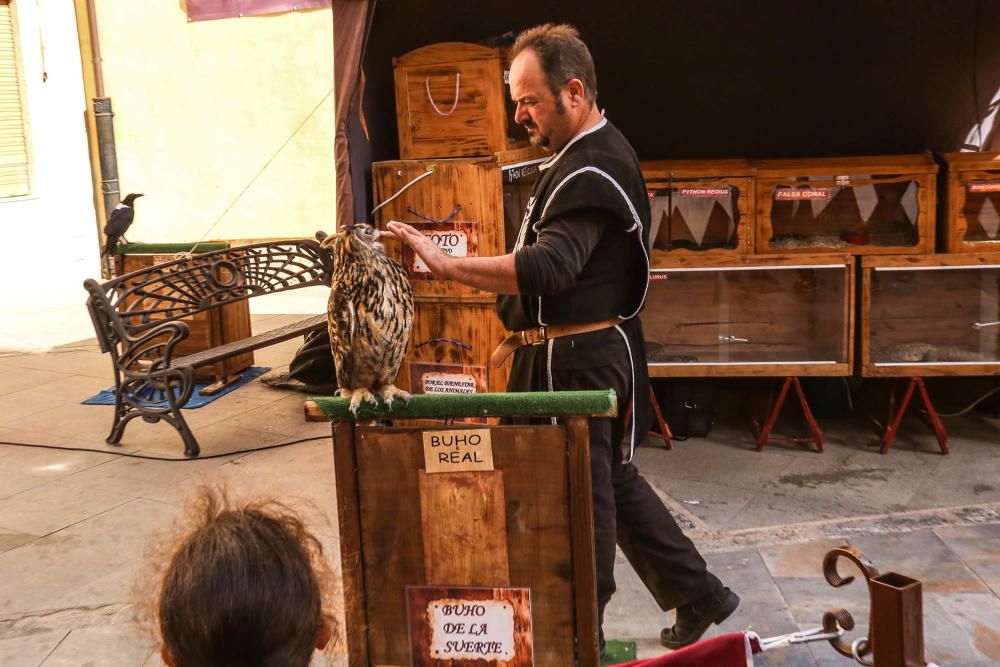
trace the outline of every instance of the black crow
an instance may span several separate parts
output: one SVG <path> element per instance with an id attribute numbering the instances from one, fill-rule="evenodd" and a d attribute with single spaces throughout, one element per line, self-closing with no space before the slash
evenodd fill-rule
<path id="1" fill-rule="evenodd" d="M 145 195 L 132 193 L 127 195 L 112 211 L 109 217 L 108 222 L 104 229 L 104 233 L 106 237 L 106 243 L 102 257 L 111 254 L 121 238 L 124 239 L 124 235 L 133 221 L 134 217 L 133 201 Z"/>

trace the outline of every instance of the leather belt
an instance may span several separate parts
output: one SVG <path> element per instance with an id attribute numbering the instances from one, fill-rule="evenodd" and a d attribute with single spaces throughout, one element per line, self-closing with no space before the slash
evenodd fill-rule
<path id="1" fill-rule="evenodd" d="M 518 348 L 524 346 L 536 346 L 541 345 L 551 339 L 597 331 L 613 327 L 624 321 L 621 317 L 591 323 L 556 325 L 546 325 L 523 330 L 512 333 L 500 343 L 491 355 L 491 363 L 493 367 L 498 367 Z"/>

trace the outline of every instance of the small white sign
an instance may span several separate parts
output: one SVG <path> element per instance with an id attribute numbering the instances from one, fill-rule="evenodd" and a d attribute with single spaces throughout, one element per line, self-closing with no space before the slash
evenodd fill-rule
<path id="1" fill-rule="evenodd" d="M 477 393 L 476 377 L 470 374 L 460 373 L 428 372 L 421 375 L 421 383 L 424 394 L 455 393 Z"/>
<path id="2" fill-rule="evenodd" d="M 465 231 L 455 230 L 447 230 L 443 231 L 423 231 L 424 235 L 429 238 L 440 248 L 446 253 L 454 257 L 464 257 L 468 256 L 468 236 Z M 414 272 L 428 273 L 430 270 L 424 262 L 418 255 L 414 254 L 414 261 L 413 268 Z"/>
<path id="3" fill-rule="evenodd" d="M 485 471 L 494 470 L 491 434 L 490 429 L 450 429 L 452 430 L 422 431 L 426 473 Z"/>
<path id="4" fill-rule="evenodd" d="M 439 660 L 493 660 L 510 661 L 515 656 L 514 608 L 509 602 L 497 600 L 438 599 L 428 604 L 428 615 L 431 632 L 430 656 Z"/>

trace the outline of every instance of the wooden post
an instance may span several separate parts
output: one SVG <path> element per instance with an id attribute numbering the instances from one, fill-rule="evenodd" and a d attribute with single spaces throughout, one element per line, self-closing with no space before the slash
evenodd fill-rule
<path id="1" fill-rule="evenodd" d="M 596 563 L 594 541 L 594 524 L 592 498 L 588 421 L 585 417 L 573 416 L 566 422 L 568 453 L 570 527 L 573 569 L 573 586 L 575 602 L 575 618 L 578 646 L 577 667 L 599 667 L 598 622 L 596 602 Z"/>
<path id="2" fill-rule="evenodd" d="M 343 421 L 333 426 L 333 443 L 342 572 L 346 643 L 349 667 L 369 667 L 367 648 L 367 625 L 365 609 L 365 590 L 361 546 L 360 512 L 353 422 Z"/>
<path id="3" fill-rule="evenodd" d="M 922 622 L 922 585 L 920 581 L 896 573 L 890 572 L 870 580 L 872 626 L 870 631 L 873 647 L 874 667 L 924 667 L 924 642 Z"/>

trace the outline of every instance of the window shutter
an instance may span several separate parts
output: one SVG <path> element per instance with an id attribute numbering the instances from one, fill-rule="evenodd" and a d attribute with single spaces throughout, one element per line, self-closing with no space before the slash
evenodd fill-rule
<path id="1" fill-rule="evenodd" d="M 9 0 L 0 0 L 0 197 L 24 195 L 29 194 L 29 166 L 25 124 L 14 35 L 13 15 Z"/>

